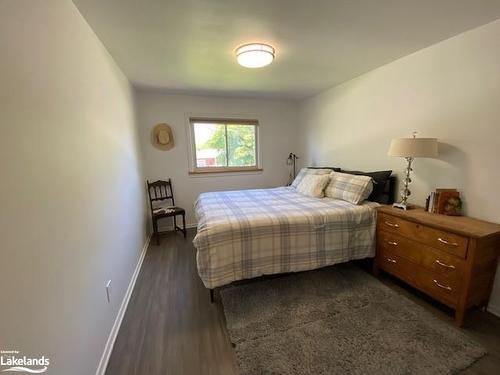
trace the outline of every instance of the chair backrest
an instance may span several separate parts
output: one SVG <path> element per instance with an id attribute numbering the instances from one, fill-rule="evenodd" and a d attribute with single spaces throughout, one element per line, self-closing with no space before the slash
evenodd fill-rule
<path id="1" fill-rule="evenodd" d="M 152 182 L 147 181 L 147 187 L 151 210 L 153 210 L 153 202 L 161 201 L 165 200 L 170 199 L 173 206 L 175 204 L 172 187 L 171 179 L 169 177 L 168 181 L 160 180 Z"/>

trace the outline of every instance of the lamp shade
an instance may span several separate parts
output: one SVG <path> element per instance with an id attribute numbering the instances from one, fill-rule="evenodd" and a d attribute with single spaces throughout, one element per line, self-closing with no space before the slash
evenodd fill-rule
<path id="1" fill-rule="evenodd" d="M 429 157 L 429 158 L 438 156 L 438 144 L 436 138 L 399 138 L 395 139 L 392 139 L 388 153 L 389 156 L 402 157 Z"/>

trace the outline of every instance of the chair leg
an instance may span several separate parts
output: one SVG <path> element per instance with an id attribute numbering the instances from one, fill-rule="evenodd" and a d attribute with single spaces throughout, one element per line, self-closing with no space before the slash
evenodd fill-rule
<path id="1" fill-rule="evenodd" d="M 185 218 L 185 214 L 182 215 L 183 226 L 183 230 L 184 238 L 186 238 L 187 234 L 186 227 Z"/>
<path id="2" fill-rule="evenodd" d="M 153 228 L 154 236 L 156 240 L 156 244 L 159 245 L 160 245 L 160 243 L 158 229 L 157 221 L 155 220 L 153 220 Z"/>
<path id="3" fill-rule="evenodd" d="M 210 302 L 213 303 L 215 302 L 214 295 L 214 289 L 210 289 Z"/>
<path id="4" fill-rule="evenodd" d="M 173 217 L 174 231 L 175 232 L 177 231 L 176 216 L 174 215 Z"/>

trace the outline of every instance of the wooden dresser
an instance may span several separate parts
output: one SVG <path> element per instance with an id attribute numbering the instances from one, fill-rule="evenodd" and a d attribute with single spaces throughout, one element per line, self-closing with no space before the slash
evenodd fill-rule
<path id="1" fill-rule="evenodd" d="M 500 225 L 465 217 L 456 217 L 431 214 L 420 208 L 405 211 L 388 206 L 380 206 L 378 210 L 377 237 L 377 252 L 374 264 L 374 273 L 378 274 L 379 268 L 401 279 L 455 310 L 455 321 L 458 326 L 462 326 L 466 309 L 474 305 L 486 306 L 490 295 L 500 252 Z"/>

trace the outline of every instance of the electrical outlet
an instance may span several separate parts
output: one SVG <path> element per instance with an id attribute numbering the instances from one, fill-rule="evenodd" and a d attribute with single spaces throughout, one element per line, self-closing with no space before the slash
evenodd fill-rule
<path id="1" fill-rule="evenodd" d="M 108 303 L 110 303 L 111 297 L 111 281 L 113 280 L 108 280 L 106 283 L 106 294 Z"/>

